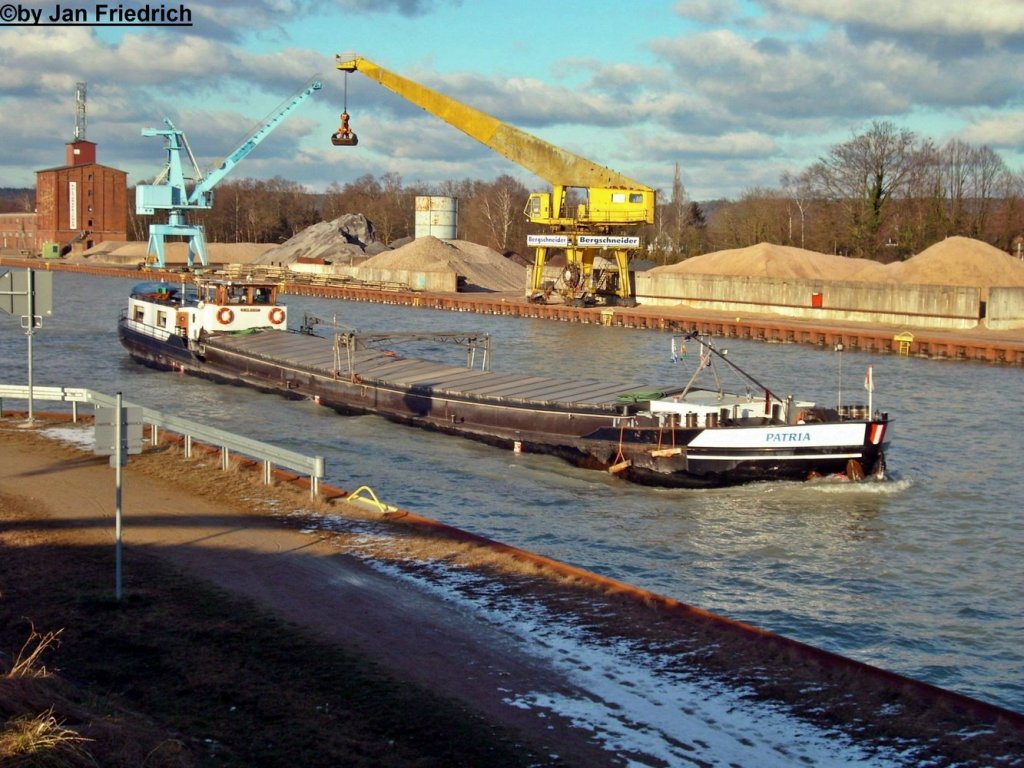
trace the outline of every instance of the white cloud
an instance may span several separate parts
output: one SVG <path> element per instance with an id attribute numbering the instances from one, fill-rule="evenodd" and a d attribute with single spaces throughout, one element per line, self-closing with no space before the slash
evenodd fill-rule
<path id="1" fill-rule="evenodd" d="M 980 146 L 985 145 L 995 149 L 1017 149 L 1024 145 L 1024 111 L 1017 111 L 982 117 L 976 120 L 959 133 L 959 138 L 969 143 Z"/>
<path id="2" fill-rule="evenodd" d="M 894 33 L 931 34 L 945 36 L 977 35 L 999 39 L 1024 35 L 1024 4 L 1017 0 L 974 0 L 956 3 L 931 0 L 888 0 L 883 7 L 869 3 L 836 2 L 832 0 L 761 0 L 761 4 L 767 9 L 779 14 L 794 14 L 838 25 L 851 25 Z"/>
<path id="3" fill-rule="evenodd" d="M 723 23 L 735 17 L 739 11 L 739 5 L 737 0 L 680 0 L 674 4 L 673 10 L 677 15 L 690 20 L 708 23 Z"/>

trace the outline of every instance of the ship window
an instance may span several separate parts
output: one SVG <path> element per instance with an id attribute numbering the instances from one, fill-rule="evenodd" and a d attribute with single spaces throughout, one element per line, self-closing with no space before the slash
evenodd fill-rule
<path id="1" fill-rule="evenodd" d="M 634 203 L 636 204 L 643 203 L 643 193 L 630 193 L 630 203 Z"/>
<path id="2" fill-rule="evenodd" d="M 612 193 L 612 203 L 626 203 L 626 197 L 624 193 Z"/>
<path id="3" fill-rule="evenodd" d="M 157 320 L 156 325 L 161 328 L 166 328 L 168 323 L 167 312 L 161 311 L 157 311 Z"/>
<path id="4" fill-rule="evenodd" d="M 143 322 L 145 312 L 143 307 L 139 306 L 135 306 L 134 319 L 137 322 Z"/>

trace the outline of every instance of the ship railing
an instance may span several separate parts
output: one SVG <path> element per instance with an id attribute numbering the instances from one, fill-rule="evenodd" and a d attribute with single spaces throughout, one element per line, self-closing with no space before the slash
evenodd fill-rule
<path id="1" fill-rule="evenodd" d="M 325 475 L 325 462 L 323 456 L 309 456 L 267 443 L 142 406 L 142 421 L 150 426 L 150 440 L 152 445 L 159 444 L 161 430 L 180 435 L 183 440 L 185 456 L 191 458 L 195 441 L 220 449 L 221 469 L 226 471 L 230 468 L 232 455 L 238 454 L 261 462 L 263 482 L 269 485 L 272 481 L 274 467 L 285 468 L 310 478 L 310 497 L 317 498 L 320 492 L 320 483 Z M 95 407 L 116 407 L 116 397 L 83 388 L 37 386 L 11 385 L 0 384 L 0 416 L 2 416 L 4 399 L 23 401 L 31 400 L 66 402 L 71 404 L 73 422 L 79 421 L 79 403 Z M 133 405 L 122 400 L 123 407 Z"/>
<path id="2" fill-rule="evenodd" d="M 122 310 L 121 319 L 123 323 L 132 330 L 149 337 L 160 340 L 165 340 L 173 334 L 165 328 L 155 326 L 130 318 L 127 314 L 127 310 Z"/>

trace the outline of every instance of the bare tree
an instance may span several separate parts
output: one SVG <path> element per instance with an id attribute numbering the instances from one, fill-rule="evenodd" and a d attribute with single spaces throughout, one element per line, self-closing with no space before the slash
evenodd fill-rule
<path id="1" fill-rule="evenodd" d="M 717 248 L 742 248 L 762 242 L 781 244 L 787 239 L 786 199 L 780 191 L 763 188 L 753 188 L 744 192 L 740 201 L 723 205 L 709 224 L 710 236 Z"/>
<path id="2" fill-rule="evenodd" d="M 855 255 L 872 258 L 878 255 L 880 241 L 891 201 L 903 191 L 918 159 L 916 135 L 907 129 L 898 129 L 892 122 L 874 122 L 869 130 L 845 143 L 835 146 L 809 170 L 809 177 L 819 195 L 846 207 L 850 238 Z"/>
<path id="3" fill-rule="evenodd" d="M 523 233 L 523 213 L 529 193 L 524 185 L 508 175 L 501 175 L 490 184 L 482 185 L 475 192 L 480 195 L 481 213 L 490 233 L 488 245 L 502 252 L 522 247 L 518 241 Z"/>
<path id="4" fill-rule="evenodd" d="M 970 224 L 965 233 L 973 237 L 982 237 L 986 232 L 990 216 L 995 204 L 997 196 L 1008 194 L 1011 185 L 1009 172 L 1002 158 L 988 146 L 982 146 L 973 152 L 968 177 L 968 188 L 970 193 L 972 213 Z"/>
<path id="5" fill-rule="evenodd" d="M 943 191 L 948 202 L 949 212 L 948 220 L 949 230 L 955 233 L 963 232 L 965 226 L 968 179 L 970 174 L 970 168 L 975 150 L 965 142 L 955 138 L 945 144 L 940 153 L 943 184 Z"/>
<path id="6" fill-rule="evenodd" d="M 795 175 L 789 172 L 783 172 L 781 179 L 782 185 L 798 213 L 799 221 L 799 235 L 795 239 L 793 229 L 792 214 L 791 210 L 787 211 L 787 223 L 788 239 L 790 243 L 798 242 L 800 248 L 805 248 L 807 216 L 814 195 L 811 174 L 807 171 Z"/>
<path id="7" fill-rule="evenodd" d="M 673 248 L 675 260 L 680 260 L 683 256 L 683 235 L 686 224 L 685 217 L 685 199 L 686 195 L 681 176 L 680 166 L 677 161 L 674 166 L 674 170 L 671 200 L 670 204 Z"/>

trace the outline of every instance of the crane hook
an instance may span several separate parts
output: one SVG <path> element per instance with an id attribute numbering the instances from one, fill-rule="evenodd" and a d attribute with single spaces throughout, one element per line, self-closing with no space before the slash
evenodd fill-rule
<path id="1" fill-rule="evenodd" d="M 347 111 L 347 90 L 348 74 L 346 71 L 345 75 L 344 98 L 344 110 L 340 116 L 340 127 L 331 137 L 332 144 L 336 146 L 355 146 L 358 142 L 357 136 L 351 129 L 349 125 L 349 115 Z"/>

